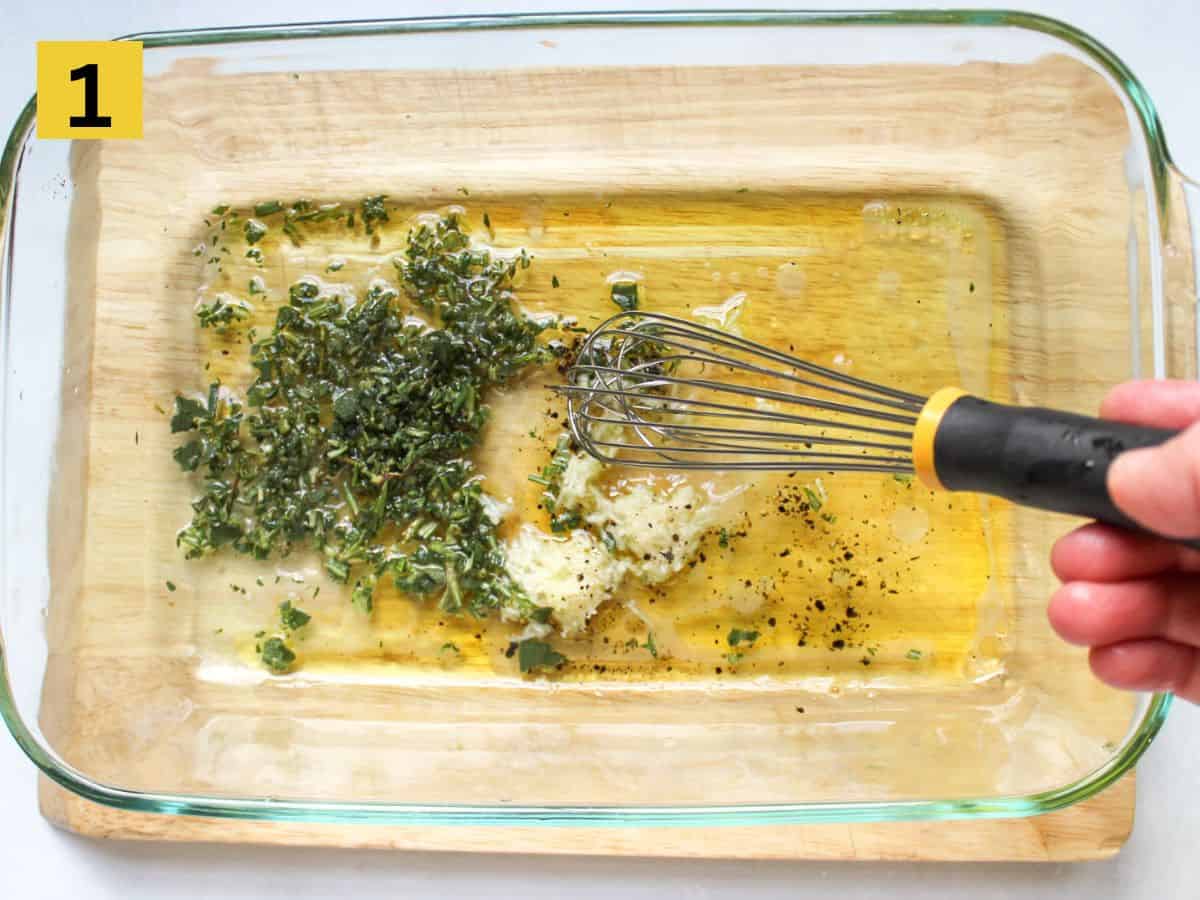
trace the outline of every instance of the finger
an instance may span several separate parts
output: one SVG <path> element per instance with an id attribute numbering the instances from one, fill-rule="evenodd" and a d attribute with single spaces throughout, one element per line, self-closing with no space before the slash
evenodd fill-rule
<path id="1" fill-rule="evenodd" d="M 1093 673 L 1103 682 L 1119 689 L 1142 691 L 1170 691 L 1194 703 L 1200 703 L 1200 655 L 1195 648 L 1161 639 L 1152 639 L 1127 642 L 1093 649 L 1088 657 Z"/>
<path id="2" fill-rule="evenodd" d="M 1200 424 L 1196 424 L 1159 446 L 1127 451 L 1114 460 L 1107 474 L 1107 486 L 1114 502 L 1122 511 L 1147 528 L 1170 537 L 1195 537 L 1200 535 Z"/>
<path id="3" fill-rule="evenodd" d="M 1123 383 L 1113 388 L 1101 404 L 1100 415 L 1104 418 L 1137 424 L 1177 429 L 1182 429 L 1200 420 L 1200 383 L 1187 381 L 1143 380 Z"/>
<path id="4" fill-rule="evenodd" d="M 1166 577 L 1118 583 L 1071 582 L 1062 586 L 1052 597 L 1047 615 L 1056 632 L 1066 641 L 1083 646 L 1101 646 L 1145 638 L 1162 638 L 1185 645 L 1200 646 L 1200 590 L 1191 577 Z"/>
<path id="5" fill-rule="evenodd" d="M 1060 581 L 1124 581 L 1172 570 L 1200 572 L 1200 552 L 1168 541 L 1097 523 L 1093 523 L 1081 527 L 1060 538 L 1051 550 L 1051 565 Z"/>

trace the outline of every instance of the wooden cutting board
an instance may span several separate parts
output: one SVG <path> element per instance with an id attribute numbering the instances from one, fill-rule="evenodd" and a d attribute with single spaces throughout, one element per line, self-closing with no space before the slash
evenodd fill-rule
<path id="1" fill-rule="evenodd" d="M 111 839 L 432 851 L 678 858 L 852 861 L 856 860 L 1057 862 L 1097 860 L 1114 856 L 1132 833 L 1136 782 L 1132 773 L 1099 796 L 1052 814 L 1022 819 L 933 822 L 864 823 L 698 828 L 602 828 L 333 825 L 283 822 L 247 822 L 125 812 L 89 802 L 40 777 L 40 810 L 53 824 L 84 836 Z"/>
<path id="2" fill-rule="evenodd" d="M 287 822 L 249 822 L 123 812 L 86 801 L 43 779 L 39 790 L 42 813 L 54 824 L 85 836 L 122 839 L 448 851 L 748 859 L 1006 861 L 1058 861 L 1102 859 L 1115 854 L 1132 831 L 1135 789 L 1132 774 L 1099 797 L 1053 814 L 1029 819 L 945 822 L 867 823 L 705 828 L 599 828 L 330 825 Z M 96 739 L 95 717 L 66 721 L 76 708 L 69 702 L 43 704 L 42 728 L 58 745 L 69 744 L 76 756 L 91 748 L 100 755 L 110 746 Z M 196 170 L 205 173 L 245 136 L 232 133 L 196 149 Z M 269 196 L 273 183 L 257 181 L 261 173 L 249 172 L 240 176 L 244 181 L 223 185 L 232 196 Z M 199 127 L 197 118 L 182 113 L 164 118 L 165 126 L 182 132 Z M 73 288 L 88 297 L 99 290 L 90 269 L 78 276 Z M 73 686 L 74 673 L 53 672 L 47 690 Z M 122 293 L 104 284 L 110 295 L 141 300 L 141 281 Z M 130 702 L 124 694 L 102 711 L 109 714 Z M 107 671 L 95 666 L 84 675 L 104 681 Z M 356 72 L 347 89 L 361 90 L 364 75 Z M 98 223 L 112 211 L 98 207 L 90 218 Z M 280 185 L 287 185 L 288 171 L 270 172 Z M 187 188 L 204 195 L 209 188 L 199 180 Z M 50 623 L 51 634 L 65 615 L 60 608 Z M 365 93 L 363 102 L 375 104 L 382 93 Z M 87 316 L 89 304 L 75 304 L 76 315 Z M 1109 380 L 1106 373 L 1094 373 L 1097 385 Z M 69 418 L 64 410 L 64 422 L 86 422 L 86 417 Z M 74 552 L 71 542 L 60 535 L 60 543 Z M 142 547 L 136 544 L 135 562 L 140 564 Z M 120 624 L 134 619 L 108 616 Z M 98 407 L 98 420 L 111 411 Z M 117 599 L 138 600 L 127 592 Z M 114 253 L 103 259 L 112 268 Z M 118 149 L 106 146 L 105 153 L 117 154 Z M 331 177 L 329 190 L 340 189 Z M 86 175 L 81 164 L 76 181 Z M 305 85 L 319 81 L 306 75 Z M 127 644 L 113 642 L 122 653 Z M 541 177 L 531 169 L 531 182 Z M 93 619 L 103 621 L 94 607 Z M 143 341 L 140 332 L 129 339 Z"/>

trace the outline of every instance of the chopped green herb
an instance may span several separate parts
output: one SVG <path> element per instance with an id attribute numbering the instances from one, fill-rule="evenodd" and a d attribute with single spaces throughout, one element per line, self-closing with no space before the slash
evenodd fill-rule
<path id="1" fill-rule="evenodd" d="M 617 554 L 618 548 L 616 537 L 607 529 L 603 529 L 600 534 L 601 542 L 609 553 L 613 555 Z"/>
<path id="2" fill-rule="evenodd" d="M 492 230 L 492 226 L 489 214 L 485 211 L 482 216 L 482 221 L 484 226 L 490 233 Z"/>
<path id="3" fill-rule="evenodd" d="M 260 654 L 263 664 L 272 672 L 276 674 L 286 673 L 292 666 L 296 658 L 295 654 L 281 637 L 271 637 L 261 644 Z"/>
<path id="4" fill-rule="evenodd" d="M 637 310 L 639 304 L 639 297 L 638 284 L 634 282 L 616 282 L 611 285 L 610 295 L 612 302 L 625 311 Z"/>
<path id="5" fill-rule="evenodd" d="M 175 400 L 175 411 L 170 423 L 171 433 L 177 433 L 187 431 L 197 427 L 197 423 L 209 417 L 209 410 L 197 400 L 181 396 L 177 396 Z"/>
<path id="6" fill-rule="evenodd" d="M 225 213 L 229 211 L 230 207 L 227 205 L 219 205 L 212 208 L 211 214 L 215 216 L 224 216 Z"/>
<path id="7" fill-rule="evenodd" d="M 196 317 L 201 327 L 206 328 L 211 327 L 222 329 L 234 322 L 242 321 L 250 316 L 250 308 L 244 302 L 220 293 L 209 303 L 200 304 L 196 309 Z"/>
<path id="8" fill-rule="evenodd" d="M 255 244 L 268 234 L 268 227 L 257 219 L 251 218 L 246 220 L 243 226 L 244 237 L 247 243 L 251 245 Z"/>
<path id="9" fill-rule="evenodd" d="M 655 641 L 653 631 L 647 633 L 646 642 L 640 645 L 639 646 L 649 652 L 653 658 L 658 658 L 658 650 Z"/>
<path id="10" fill-rule="evenodd" d="M 912 475 L 896 473 L 893 475 L 893 479 L 899 483 L 906 486 L 910 486 L 913 479 Z"/>
<path id="11" fill-rule="evenodd" d="M 725 654 L 725 658 L 730 665 L 736 665 L 744 656 L 743 652 L 735 651 L 731 651 Z"/>
<path id="12" fill-rule="evenodd" d="M 518 650 L 518 658 L 519 668 L 522 673 L 526 673 L 542 668 L 554 668 L 566 662 L 566 657 L 556 651 L 547 643 L 534 639 L 528 639 L 519 643 Z"/>
<path id="13" fill-rule="evenodd" d="M 342 269 L 345 264 L 345 260 L 338 259 L 330 262 L 326 267 L 326 272 L 336 272 Z"/>
<path id="14" fill-rule="evenodd" d="M 299 247 L 302 243 L 301 234 L 293 221 L 286 216 L 281 228 L 282 232 L 287 236 L 293 245 Z"/>
<path id="15" fill-rule="evenodd" d="M 360 204 L 360 213 L 367 235 L 372 234 L 379 223 L 389 222 L 389 217 L 384 204 L 387 195 L 378 195 L 371 197 L 365 197 Z"/>
<path id="16" fill-rule="evenodd" d="M 722 526 L 719 531 L 718 545 L 722 548 L 728 548 L 730 544 L 728 530 Z"/>
<path id="17" fill-rule="evenodd" d="M 810 488 L 806 486 L 803 490 L 805 495 L 808 507 L 814 512 L 819 512 L 823 505 L 823 502 L 820 496 Z"/>
<path id="18" fill-rule="evenodd" d="M 256 216 L 265 216 L 277 213 L 283 210 L 283 205 L 279 200 L 262 202 L 254 206 L 253 211 Z"/>
<path id="19" fill-rule="evenodd" d="M 459 655 L 461 652 L 458 646 L 452 642 L 446 642 L 441 645 L 439 652 L 452 652 Z"/>
<path id="20" fill-rule="evenodd" d="M 837 520 L 836 515 L 828 512 L 824 512 L 819 515 L 823 520 L 830 524 L 834 524 Z"/>
<path id="21" fill-rule="evenodd" d="M 921 659 L 923 655 L 921 651 L 916 649 L 910 649 L 906 654 L 906 658 L 910 660 L 916 661 Z"/>
<path id="22" fill-rule="evenodd" d="M 363 578 L 356 582 L 352 592 L 352 603 L 365 614 L 369 614 L 373 608 L 373 594 L 377 579 L 372 575 Z"/>
<path id="23" fill-rule="evenodd" d="M 166 587 L 169 592 L 176 592 L 177 587 L 173 581 L 168 580 L 164 583 Z"/>
<path id="24" fill-rule="evenodd" d="M 469 196 L 470 193 L 468 189 L 465 187 L 460 186 L 458 189 L 459 192 L 465 196 Z"/>
<path id="25" fill-rule="evenodd" d="M 551 286 L 556 289 L 560 287 L 560 282 L 557 275 L 552 275 L 551 282 Z"/>
<path id="26" fill-rule="evenodd" d="M 558 439 L 550 461 L 538 474 L 530 474 L 527 479 L 544 487 L 542 494 L 542 505 L 550 515 L 550 528 L 553 533 L 562 533 L 579 527 L 582 523 L 582 515 L 578 509 L 566 509 L 560 508 L 559 496 L 562 485 L 562 480 L 571 458 L 570 441 L 569 435 L 563 433 Z"/>
<path id="27" fill-rule="evenodd" d="M 174 452 L 181 469 L 201 473 L 204 487 L 192 507 L 192 520 L 176 538 L 188 557 L 203 556 L 225 545 L 260 560 L 307 545 L 323 555 L 326 572 L 337 581 L 353 584 L 353 604 L 369 613 L 377 578 L 389 576 L 400 592 L 435 598 L 443 610 L 481 616 L 500 607 L 527 618 L 535 607 L 505 569 L 503 551 L 471 456 L 489 416 L 485 393 L 534 366 L 556 359 L 556 350 L 538 338 L 550 325 L 520 315 L 513 303 L 512 280 L 518 269 L 530 265 L 527 253 L 504 259 L 472 244 L 455 215 L 415 225 L 402 255 L 394 259 L 398 285 L 378 281 L 354 304 L 309 278 L 293 283 L 268 335 L 250 344 L 250 363 L 257 375 L 242 399 L 211 385 L 208 406 L 181 396 L 172 425 L 189 439 Z M 382 196 L 364 199 L 360 212 L 371 227 L 388 219 Z M 414 322 L 413 310 L 438 320 L 435 330 Z M 307 215 L 313 208 L 298 200 L 288 214 Z M 571 527 L 572 518 L 559 516 L 558 527 Z"/>
<path id="28" fill-rule="evenodd" d="M 743 643 L 752 644 L 760 637 L 759 632 L 755 630 L 747 630 L 736 628 L 732 628 L 727 637 L 728 644 L 733 647 Z"/>
<path id="29" fill-rule="evenodd" d="M 289 631 L 295 631 L 305 626 L 311 619 L 311 615 L 297 607 L 293 606 L 290 600 L 286 600 L 279 606 L 281 621 L 283 628 Z"/>

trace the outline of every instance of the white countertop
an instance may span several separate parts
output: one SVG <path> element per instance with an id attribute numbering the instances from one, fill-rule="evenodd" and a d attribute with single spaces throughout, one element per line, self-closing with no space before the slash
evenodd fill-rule
<path id="1" fill-rule="evenodd" d="M 989 865 L 752 863 L 519 857 L 161 845 L 88 841 L 53 829 L 37 813 L 34 769 L 7 734 L 0 732 L 0 898 L 35 900 L 42 898 L 154 898 L 326 898 L 339 895 L 358 900 L 406 897 L 622 898 L 883 898 L 899 900 L 947 897 L 981 899 L 1183 898 L 1200 896 L 1200 751 L 1200 711 L 1178 703 L 1162 735 L 1140 766 L 1137 823 L 1130 843 L 1113 861 L 1079 865 Z M 684 4 L 661 2 L 446 2 L 342 0 L 333 5 L 301 0 L 277 0 L 137 3 L 127 0 L 0 0 L 0 124 L 5 132 L 34 88 L 35 40 L 100 39 L 138 31 L 208 26 L 486 11 L 613 7 L 665 8 Z M 1196 109 L 1195 87 L 1200 81 L 1200 2 L 1187 0 L 1025 0 L 1014 5 L 1061 18 L 1087 30 L 1117 52 L 1140 77 L 1157 103 L 1175 159 L 1183 170 L 1200 177 L 1200 111 Z M 996 6 L 1004 3 L 939 2 L 872 3 L 861 6 Z M 802 1 L 795 5 L 808 8 L 851 8 L 855 2 Z M 785 5 L 780 0 L 743 4 L 726 0 L 715 7 Z"/>

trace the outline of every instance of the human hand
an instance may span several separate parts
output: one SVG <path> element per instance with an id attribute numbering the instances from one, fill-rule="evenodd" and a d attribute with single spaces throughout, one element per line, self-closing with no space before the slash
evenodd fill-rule
<path id="1" fill-rule="evenodd" d="M 1090 648 L 1089 661 L 1095 675 L 1108 684 L 1121 689 L 1171 691 L 1192 702 L 1200 704 L 1200 551 L 1101 524 L 1088 524 L 1059 539 L 1052 551 L 1051 564 L 1062 585 L 1051 598 L 1048 612 L 1051 625 L 1066 641 Z M 1115 459 L 1108 473 L 1108 489 L 1115 503 L 1125 514 L 1158 533 L 1174 537 L 1200 537 L 1200 382 L 1142 381 L 1123 384 L 1111 391 L 1101 406 L 1101 417 L 1132 423 L 1185 430 L 1162 446 L 1129 451 Z"/>

